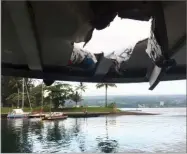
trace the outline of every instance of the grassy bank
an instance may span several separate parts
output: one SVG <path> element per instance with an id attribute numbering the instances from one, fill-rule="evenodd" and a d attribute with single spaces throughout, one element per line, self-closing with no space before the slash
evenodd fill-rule
<path id="1" fill-rule="evenodd" d="M 123 115 L 158 115 L 156 114 L 150 113 L 138 112 L 126 111 L 122 111 L 118 109 L 114 112 L 113 108 L 107 107 L 87 107 L 87 114 L 84 113 L 84 109 L 86 109 L 82 107 L 78 108 L 74 107 L 74 108 L 55 109 L 51 109 L 52 112 L 63 112 L 70 117 L 76 117 L 74 118 L 83 117 L 95 117 L 105 115 Z M 6 116 L 11 109 L 12 108 L 8 108 L 4 107 L 5 108 L 1 108 L 1 117 L 6 117 Z M 33 112 L 37 112 L 40 111 L 40 107 L 38 108 L 33 108 Z M 50 110 L 49 108 L 45 107 L 43 111 L 45 112 L 49 112 Z M 30 108 L 24 108 L 24 112 L 30 112 Z"/>
<path id="2" fill-rule="evenodd" d="M 87 112 L 93 112 L 91 113 L 96 112 L 114 112 L 113 108 L 107 107 L 87 107 Z M 84 109 L 86 108 L 82 107 L 78 107 L 80 108 L 72 107 L 74 108 L 70 108 L 56 109 L 51 109 L 52 112 L 84 112 Z M 12 110 L 12 108 L 4 107 L 2 108 L 1 109 L 1 114 L 6 114 Z M 33 108 L 32 112 L 33 110 L 33 112 L 37 112 L 40 111 L 40 107 L 36 107 L 38 108 Z M 45 112 L 49 112 L 51 110 L 47 107 L 44 107 L 43 111 Z M 32 111 L 29 109 L 31 108 L 24 108 L 24 110 L 23 108 L 24 112 L 28 112 Z M 116 112 L 121 112 L 121 110 L 117 109 Z"/>

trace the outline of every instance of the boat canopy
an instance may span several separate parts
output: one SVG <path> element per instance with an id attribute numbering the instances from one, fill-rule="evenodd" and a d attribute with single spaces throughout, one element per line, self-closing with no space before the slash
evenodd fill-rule
<path id="1" fill-rule="evenodd" d="M 22 109 L 14 109 L 13 108 L 12 113 L 19 114 L 23 114 L 24 113 Z"/>
<path id="2" fill-rule="evenodd" d="M 79 2 L 65 1 L 2 1 L 2 55 L 1 59 L 2 71 L 2 75 L 34 78 L 43 79 L 46 85 L 50 85 L 56 80 L 84 82 L 125 83 L 149 82 L 150 86 L 149 89 L 153 90 L 160 81 L 166 81 L 186 79 L 186 1 L 171 1 L 167 2 L 161 1 L 86 1 Z M 147 21 L 151 20 L 151 24 L 150 37 L 136 43 L 133 47 L 126 49 L 120 54 L 114 52 L 109 55 L 104 55 L 101 50 L 101 54 L 92 54 L 96 51 L 89 51 L 76 47 L 75 44 L 83 42 L 86 44 L 90 41 L 94 30 L 101 30 L 109 26 L 116 16 L 125 19 L 129 19 L 141 21 Z"/>

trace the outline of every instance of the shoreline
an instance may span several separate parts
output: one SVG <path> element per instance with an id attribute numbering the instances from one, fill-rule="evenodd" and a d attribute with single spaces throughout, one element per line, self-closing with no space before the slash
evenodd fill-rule
<path id="1" fill-rule="evenodd" d="M 131 115 L 137 116 L 140 115 L 138 116 L 145 115 L 160 115 L 158 114 L 150 113 L 142 112 L 126 111 L 123 111 L 119 112 L 86 112 L 88 113 L 80 112 L 63 112 L 65 116 L 66 115 L 71 118 L 76 118 L 87 117 L 85 118 L 90 117 L 94 117 L 107 116 L 105 115 L 110 116 L 116 116 Z M 1 113 L 1 118 L 7 118 L 7 115 L 9 114 L 5 113 Z M 48 112 L 42 112 L 45 114 L 50 113 Z"/>

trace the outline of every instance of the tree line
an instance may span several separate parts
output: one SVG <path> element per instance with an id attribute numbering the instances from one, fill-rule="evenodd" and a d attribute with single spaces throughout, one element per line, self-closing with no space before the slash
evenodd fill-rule
<path id="1" fill-rule="evenodd" d="M 24 107 L 31 107 L 48 106 L 51 101 L 54 108 L 58 108 L 60 106 L 64 106 L 65 102 L 65 101 L 69 99 L 74 101 L 77 106 L 77 103 L 83 100 L 82 95 L 82 94 L 87 88 L 85 84 L 81 82 L 79 85 L 75 86 L 66 83 L 60 82 L 56 82 L 51 85 L 52 86 L 46 86 L 42 81 L 38 84 L 35 83 L 39 80 L 35 79 L 25 78 L 23 83 L 23 78 L 19 77 L 5 76 L 1 76 L 1 106 L 6 107 L 10 107 L 12 106 L 17 107 L 21 107 L 23 92 L 23 85 L 24 87 Z M 116 87 L 116 85 L 111 83 L 98 83 L 95 88 L 100 88 L 105 87 L 105 106 L 107 106 L 107 91 L 108 87 Z"/>

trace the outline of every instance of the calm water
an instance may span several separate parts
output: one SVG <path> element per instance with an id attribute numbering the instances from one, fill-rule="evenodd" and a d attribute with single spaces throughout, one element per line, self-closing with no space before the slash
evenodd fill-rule
<path id="1" fill-rule="evenodd" d="M 85 118 L 68 118 L 67 120 L 50 122 L 46 121 L 40 122 L 42 121 L 36 119 L 26 120 L 28 119 L 23 120 L 19 119 L 15 120 L 1 120 L 2 152 L 73 152 L 107 152 L 105 153 L 114 152 L 186 152 L 186 109 L 184 108 L 176 109 L 141 109 L 144 111 L 148 111 L 158 113 L 162 113 L 162 115 L 154 116 L 114 116 L 91 118 L 83 119 Z"/>

